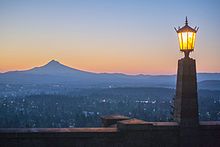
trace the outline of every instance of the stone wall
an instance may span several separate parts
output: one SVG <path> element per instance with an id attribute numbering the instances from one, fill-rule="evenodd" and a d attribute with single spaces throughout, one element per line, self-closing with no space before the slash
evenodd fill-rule
<path id="1" fill-rule="evenodd" d="M 146 122 L 134 120 L 135 121 L 126 121 L 118 122 L 117 127 L 107 128 L 34 128 L 30 129 L 26 128 L 14 129 L 0 129 L 0 147 L 46 147 L 50 146 L 57 147 L 167 147 L 176 147 L 180 146 L 180 127 L 174 122 Z M 201 124 L 199 127 L 199 146 L 204 147 L 220 147 L 220 122 L 201 122 Z"/>

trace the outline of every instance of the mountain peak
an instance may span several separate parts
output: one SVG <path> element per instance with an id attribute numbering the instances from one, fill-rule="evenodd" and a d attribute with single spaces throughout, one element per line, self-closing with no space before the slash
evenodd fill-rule
<path id="1" fill-rule="evenodd" d="M 25 72 L 27 72 L 33 74 L 38 74 L 43 75 L 41 74 L 52 75 L 58 75 L 60 76 L 65 75 L 69 75 L 80 74 L 87 73 L 87 72 L 72 68 L 62 64 L 62 63 L 59 62 L 55 60 L 52 60 L 46 64 L 42 66 L 33 68 Z"/>
<path id="2" fill-rule="evenodd" d="M 69 67 L 65 65 L 64 65 L 56 60 L 52 60 L 50 61 L 46 64 L 38 68 L 52 69 L 56 71 L 57 70 L 62 70 L 60 71 L 64 70 L 67 70 L 74 69 Z"/>
<path id="3" fill-rule="evenodd" d="M 45 65 L 60 65 L 60 62 L 59 62 L 55 60 L 52 60 Z"/>

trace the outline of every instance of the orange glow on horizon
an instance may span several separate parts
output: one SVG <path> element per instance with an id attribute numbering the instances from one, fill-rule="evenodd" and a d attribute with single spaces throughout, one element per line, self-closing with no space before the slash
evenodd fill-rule
<path id="1" fill-rule="evenodd" d="M 155 75 L 176 74 L 176 63 L 175 63 L 171 66 L 168 68 L 162 66 L 161 68 L 158 66 L 150 66 L 150 64 L 144 66 L 142 65 L 135 65 L 134 63 L 129 65 L 125 66 L 122 64 L 117 64 L 117 62 L 111 64 L 107 64 L 101 63 L 103 64 L 90 63 L 89 65 L 89 61 L 87 64 L 80 64 L 80 62 L 77 62 L 77 64 L 73 64 L 76 62 L 68 61 L 63 61 L 65 62 L 60 62 L 60 63 L 73 68 L 85 71 L 99 73 L 122 73 L 132 75 L 144 74 L 146 75 L 150 74 Z M 3 73 L 8 71 L 23 70 L 27 70 L 35 67 L 39 67 L 45 65 L 48 61 L 39 63 L 36 61 L 29 62 L 24 60 L 19 62 L 14 62 L 12 61 L 7 63 L 1 64 L 0 65 L 1 67 L 0 72 Z M 197 72 L 213 72 L 213 69 L 216 69 L 215 72 L 220 72 L 217 67 L 211 67 L 206 65 L 202 67 L 198 66 Z"/>

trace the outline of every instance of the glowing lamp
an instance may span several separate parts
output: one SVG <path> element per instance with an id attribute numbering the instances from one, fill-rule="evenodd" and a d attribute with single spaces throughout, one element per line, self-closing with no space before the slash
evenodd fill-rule
<path id="1" fill-rule="evenodd" d="M 179 44 L 180 48 L 180 51 L 184 52 L 185 56 L 185 57 L 189 57 L 189 53 L 194 50 L 195 40 L 196 36 L 196 32 L 197 32 L 199 28 L 197 27 L 194 28 L 194 29 L 189 26 L 188 23 L 187 17 L 186 16 L 185 26 L 181 27 L 183 28 L 178 27 L 178 29 L 175 28 L 176 31 L 178 35 Z"/>

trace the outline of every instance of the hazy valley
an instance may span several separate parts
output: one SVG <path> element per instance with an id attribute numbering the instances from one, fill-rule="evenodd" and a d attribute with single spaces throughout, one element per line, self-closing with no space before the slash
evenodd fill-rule
<path id="1" fill-rule="evenodd" d="M 43 66 L 24 71 L 14 71 L 0 74 L 0 114 L 1 120 L 0 127 L 75 127 L 100 126 L 100 116 L 111 114 L 120 114 L 145 120 L 152 121 L 170 121 L 172 117 L 172 105 L 175 92 L 175 87 L 176 75 L 134 75 L 98 73 L 87 72 L 65 66 L 54 60 Z M 198 73 L 199 104 L 200 120 L 220 120 L 220 73 Z"/>

